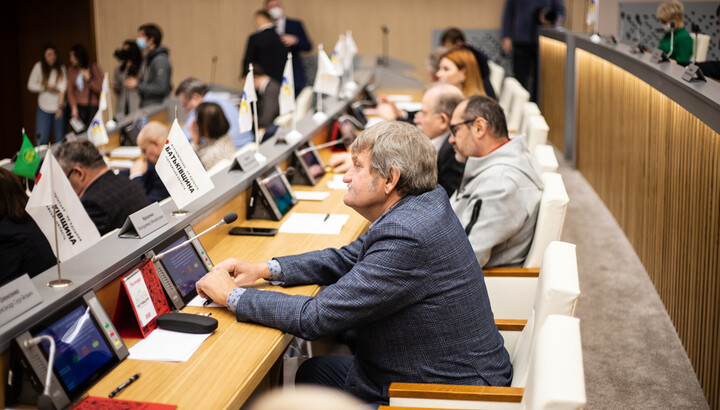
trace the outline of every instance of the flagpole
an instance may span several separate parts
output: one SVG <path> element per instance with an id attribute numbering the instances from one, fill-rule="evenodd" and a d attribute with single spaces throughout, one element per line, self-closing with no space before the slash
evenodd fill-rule
<path id="1" fill-rule="evenodd" d="M 53 219 L 54 233 L 56 256 L 58 279 L 48 282 L 47 286 L 54 288 L 66 287 L 71 285 L 73 281 L 66 279 L 62 279 L 61 273 L 60 249 L 59 245 L 57 223 L 57 205 L 55 200 L 55 196 L 53 179 L 52 164 L 49 165 L 49 173 L 51 192 Z M 48 154 L 52 156 L 52 144 L 48 141 Z M 49 160 L 47 154 L 45 159 Z"/>
<path id="2" fill-rule="evenodd" d="M 315 123 L 322 123 L 327 119 L 327 115 L 323 111 L 322 96 L 322 92 L 317 91 L 317 96 L 316 111 L 312 117 Z M 322 64 L 321 59 L 321 55 L 324 51 L 323 44 L 318 44 L 318 66 L 316 74 L 316 84 L 317 82 L 317 76 L 320 75 L 321 65 Z"/>
<path id="3" fill-rule="evenodd" d="M 106 128 L 113 128 L 118 124 L 114 121 L 113 116 L 114 118 L 111 103 L 111 99 L 109 94 L 109 90 L 105 91 L 106 108 L 109 118 L 109 119 L 106 123 Z M 107 72 L 105 72 L 105 80 L 106 78 L 109 85 L 109 76 Z"/>

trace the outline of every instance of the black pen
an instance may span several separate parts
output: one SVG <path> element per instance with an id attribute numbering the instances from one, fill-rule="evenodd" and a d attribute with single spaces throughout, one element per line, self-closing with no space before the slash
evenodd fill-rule
<path id="1" fill-rule="evenodd" d="M 114 390 L 108 395 L 109 398 L 113 398 L 121 392 L 140 377 L 141 373 L 139 372 L 124 382 Z"/>
<path id="2" fill-rule="evenodd" d="M 323 222 L 325 222 L 329 219 L 330 215 L 331 214 L 326 214 L 325 218 L 324 218 Z"/>
<path id="3" fill-rule="evenodd" d="M 203 301 L 203 307 L 206 307 L 212 303 L 213 303 L 213 300 L 212 299 L 208 297 L 205 301 L 204 303 Z"/>

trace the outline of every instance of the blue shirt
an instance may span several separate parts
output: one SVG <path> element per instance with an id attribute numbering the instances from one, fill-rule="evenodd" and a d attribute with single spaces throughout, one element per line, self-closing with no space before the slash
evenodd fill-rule
<path id="1" fill-rule="evenodd" d="M 241 148 L 248 143 L 254 141 L 254 135 L 251 133 L 241 133 L 239 127 L 239 109 L 233 102 L 219 94 L 209 91 L 205 95 L 202 102 L 209 102 L 218 104 L 221 108 L 230 126 L 228 133 L 237 149 Z M 183 126 L 183 131 L 190 141 L 191 135 L 190 128 L 195 120 L 196 113 L 193 108 L 188 114 L 185 122 Z"/>

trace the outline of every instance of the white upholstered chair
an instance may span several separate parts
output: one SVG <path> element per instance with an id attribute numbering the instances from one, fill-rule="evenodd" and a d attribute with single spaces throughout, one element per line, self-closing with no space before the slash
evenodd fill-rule
<path id="1" fill-rule="evenodd" d="M 519 134 L 523 134 L 527 135 L 527 127 L 529 123 L 529 119 L 533 116 L 538 115 L 542 115 L 540 110 L 536 103 L 529 101 L 523 105 L 523 106 L 520 124 L 519 124 L 517 132 Z"/>
<path id="2" fill-rule="evenodd" d="M 695 32 L 690 34 L 693 39 L 694 47 L 694 51 L 696 54 L 696 62 L 705 62 L 707 59 L 707 55 L 709 47 L 710 37 L 709 35 L 700 33 L 696 36 Z"/>
<path id="3" fill-rule="evenodd" d="M 530 100 L 530 93 L 526 90 L 518 83 L 518 86 L 513 87 L 511 103 L 508 110 L 505 111 L 508 131 L 510 133 L 517 133 L 522 118 L 524 105 Z"/>
<path id="4" fill-rule="evenodd" d="M 537 145 L 533 153 L 535 159 L 538 163 L 543 173 L 548 172 L 558 172 L 559 164 L 554 151 L 553 147 L 550 145 Z"/>
<path id="5" fill-rule="evenodd" d="M 313 95 L 312 88 L 308 86 L 304 88 L 296 98 L 296 108 L 294 112 L 286 114 L 280 115 L 273 120 L 273 123 L 278 126 L 283 128 L 287 128 L 291 126 L 293 120 L 298 121 L 302 118 L 309 112 L 311 108 Z"/>
<path id="6" fill-rule="evenodd" d="M 523 88 L 519 81 L 513 77 L 508 76 L 504 78 L 499 96 L 498 102 L 504 111 L 507 118 L 507 116 L 511 105 L 514 92 L 515 88 Z"/>
<path id="7" fill-rule="evenodd" d="M 540 145 L 546 145 L 549 131 L 549 126 L 542 115 L 534 115 L 527 119 L 526 133 L 528 149 L 532 153 L 534 152 L 536 147 Z"/>
<path id="8" fill-rule="evenodd" d="M 489 80 L 497 96 L 499 96 L 501 92 L 504 78 L 505 78 L 505 69 L 501 66 L 491 60 L 488 60 L 489 71 Z"/>
<path id="9" fill-rule="evenodd" d="M 407 408 L 484 409 L 575 410 L 585 408 L 586 400 L 579 319 L 564 315 L 549 315 L 537 335 L 536 343 L 527 377 L 526 387 L 502 387 L 393 383 L 389 387 L 390 406 L 380 408 L 386 410 Z"/>

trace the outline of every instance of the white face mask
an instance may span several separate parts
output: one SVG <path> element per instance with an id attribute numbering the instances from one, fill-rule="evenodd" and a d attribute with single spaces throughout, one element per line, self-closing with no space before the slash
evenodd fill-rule
<path id="1" fill-rule="evenodd" d="M 274 7 L 268 10 L 268 14 L 274 19 L 272 20 L 277 20 L 283 17 L 283 12 L 282 8 L 278 7 Z"/>
<path id="2" fill-rule="evenodd" d="M 664 31 L 666 32 L 670 32 L 673 28 L 673 26 L 674 26 L 672 22 L 667 22 L 669 23 L 664 23 L 662 26 Z"/>

